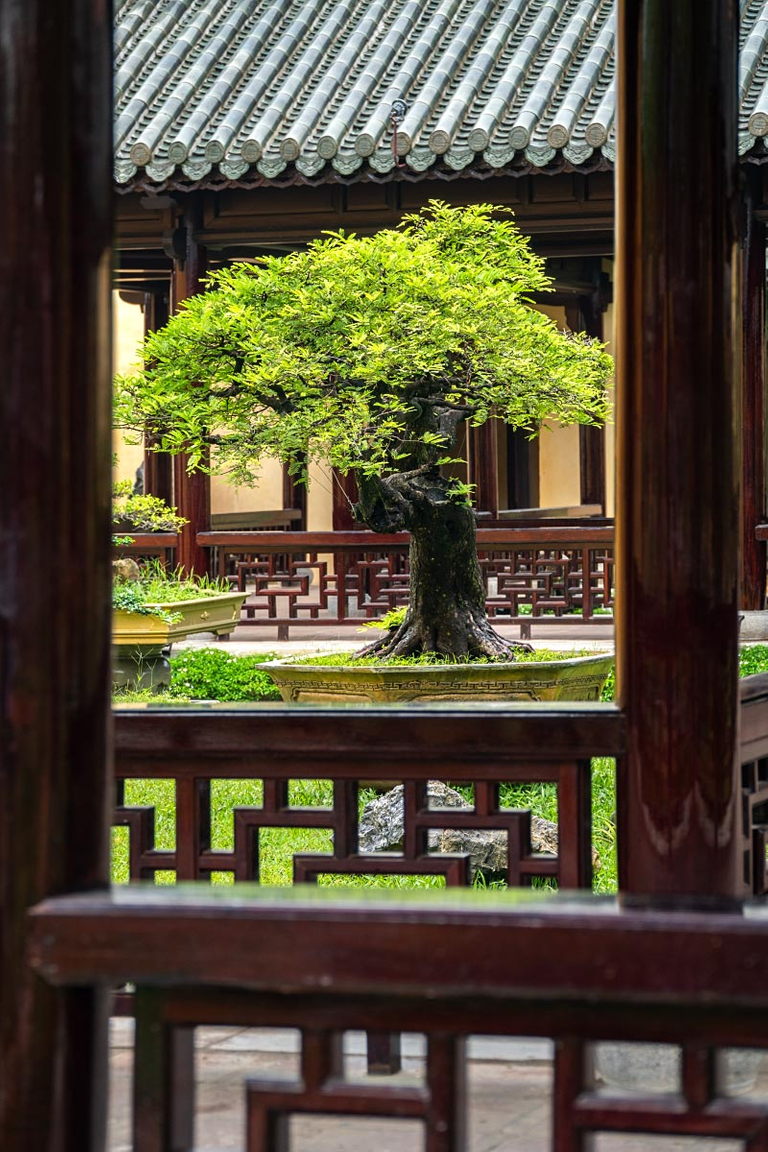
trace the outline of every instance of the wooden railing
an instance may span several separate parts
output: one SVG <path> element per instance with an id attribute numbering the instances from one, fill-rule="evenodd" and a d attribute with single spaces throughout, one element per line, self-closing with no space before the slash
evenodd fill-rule
<path id="1" fill-rule="evenodd" d="M 752 1152 L 767 1147 L 768 1107 L 764 1099 L 730 1097 L 717 1076 L 719 1049 L 768 1046 L 768 910 L 763 906 L 738 914 L 622 909 L 611 900 L 521 902 L 513 894 L 472 894 L 457 902 L 426 894 L 396 900 L 269 894 L 246 888 L 241 895 L 219 892 L 118 891 L 66 897 L 40 904 L 31 914 L 30 960 L 40 976 L 57 986 L 131 982 L 137 987 L 137 1022 L 134 1058 L 134 1148 L 143 1152 L 191 1148 L 194 1143 L 194 1029 L 201 1024 L 297 1028 L 301 1034 L 301 1073 L 291 1081 L 246 1081 L 245 1152 L 285 1152 L 290 1118 L 303 1115 L 411 1118 L 423 1123 L 427 1152 L 459 1152 L 466 1147 L 467 1083 L 466 1040 L 471 1034 L 554 1038 L 552 1148 L 560 1152 L 582 1152 L 592 1131 L 730 1138 Z M 682 1065 L 678 1089 L 665 1095 L 599 1091 L 592 1076 L 593 1041 L 649 1041 L 681 1045 Z M 346 1078 L 340 1041 L 345 1030 L 385 1028 L 421 1032 L 427 1043 L 425 1081 L 415 1086 Z"/>
<path id="2" fill-rule="evenodd" d="M 768 673 L 744 677 L 741 683 L 740 733 L 740 748 L 743 826 L 745 839 L 743 879 L 746 887 L 756 895 L 768 894 Z"/>
<path id="3" fill-rule="evenodd" d="M 246 1151 L 283 1152 L 290 1118 L 302 1114 L 409 1117 L 423 1123 L 430 1152 L 463 1148 L 466 1107 L 466 1040 L 472 1034 L 553 1038 L 553 1149 L 580 1152 L 592 1131 L 743 1139 L 745 1148 L 758 1152 L 768 1140 L 768 1109 L 764 1101 L 731 1098 L 717 1076 L 723 1048 L 768 1046 L 768 914 L 764 906 L 739 914 L 649 911 L 591 898 L 520 904 L 519 893 L 413 894 L 405 905 L 367 892 L 364 904 L 352 893 L 284 895 L 248 883 L 172 896 L 161 888 L 65 897 L 33 909 L 30 948 L 34 969 L 53 984 L 72 986 L 97 982 L 135 985 L 134 1147 L 141 1151 L 193 1147 L 195 1028 L 206 1025 L 297 1028 L 301 1035 L 301 1075 L 290 1083 L 246 1083 Z M 356 843 L 357 784 L 376 778 L 406 780 L 404 852 L 373 871 L 416 872 L 432 861 L 425 834 L 458 818 L 426 806 L 425 785 L 450 763 L 450 777 L 475 782 L 475 811 L 464 825 L 509 829 L 510 879 L 526 884 L 532 874 L 558 877 L 562 887 L 589 885 L 589 756 L 623 756 L 625 733 L 623 717 L 612 705 L 514 706 L 467 711 L 354 709 L 344 714 L 271 706 L 247 711 L 121 711 L 115 717 L 117 777 L 173 778 L 176 789 L 176 849 L 169 855 L 153 848 L 150 815 L 125 809 L 116 816 L 131 826 L 133 876 L 173 867 L 179 880 L 229 869 L 238 881 L 258 878 L 258 835 L 263 827 L 327 826 L 335 833 L 331 855 L 295 861 L 296 876 L 310 880 L 320 872 L 367 870 Z M 680 1044 L 681 1072 L 678 1092 L 662 1097 L 602 1092 L 595 1087 L 593 1045 L 600 1040 Z M 422 1087 L 345 1079 L 341 1035 L 363 1029 L 376 1040 L 404 1030 L 424 1033 L 427 1070 Z M 525 836 L 525 815 L 496 807 L 499 781 L 551 781 L 558 785 L 561 841 L 557 860 L 537 860 Z M 766 799 L 768 677 L 751 677 L 742 686 L 742 757 L 747 767 L 744 810 L 752 820 Z M 210 850 L 210 786 L 213 779 L 263 779 L 263 806 L 233 812 L 236 845 L 229 854 Z M 317 814 L 291 808 L 286 783 L 298 777 L 334 780 L 334 806 Z M 756 841 L 745 826 L 745 869 L 757 879 Z M 451 884 L 467 882 L 453 862 L 441 860 L 438 868 Z M 461 973 L 473 972 L 470 997 Z"/>
<path id="4" fill-rule="evenodd" d="M 369 532 L 269 533 L 214 531 L 198 534 L 198 542 L 212 550 L 212 571 L 250 593 L 240 623 L 252 627 L 277 626 L 280 639 L 288 639 L 290 627 L 337 626 L 377 618 L 408 599 L 408 533 L 384 535 Z M 488 613 L 499 623 L 520 624 L 522 636 L 530 635 L 531 623 L 612 623 L 613 591 L 613 525 L 568 524 L 560 526 L 478 528 L 477 535 L 478 554 L 486 590 Z"/>
<path id="5" fill-rule="evenodd" d="M 292 862 L 295 880 L 315 880 L 319 874 L 438 874 L 451 886 L 470 883 L 468 859 L 428 844 L 430 830 L 487 829 L 507 834 L 506 879 L 511 886 L 529 885 L 534 877 L 556 879 L 563 888 L 591 888 L 590 756 L 618 756 L 622 746 L 622 718 L 611 705 L 562 705 L 553 710 L 535 706 L 401 710 L 365 708 L 346 711 L 342 722 L 321 709 L 273 705 L 244 710 L 119 711 L 115 716 L 117 799 L 115 823 L 130 828 L 130 877 L 139 880 L 170 869 L 179 881 L 207 878 L 214 872 L 228 872 L 239 882 L 259 879 L 259 833 L 267 828 L 324 828 L 334 835 L 330 854 L 297 855 Z M 404 831 L 402 852 L 360 852 L 358 788 L 381 780 L 404 783 Z M 530 842 L 530 811 L 504 807 L 498 795 L 500 784 L 550 783 L 557 788 L 559 854 L 535 853 Z M 134 778 L 171 779 L 175 786 L 175 850 L 160 850 L 154 842 L 154 810 L 125 805 L 124 781 Z M 211 844 L 211 785 L 220 780 L 262 780 L 262 806 L 233 808 L 234 848 L 224 851 Z M 475 790 L 472 810 L 429 807 L 426 782 L 432 779 L 469 782 Z M 289 800 L 289 780 L 332 780 L 333 795 L 327 808 L 294 806 Z"/>
<path id="6" fill-rule="evenodd" d="M 507 880 L 512 886 L 529 885 L 534 877 L 558 879 L 561 888 L 591 887 L 590 759 L 595 756 L 621 757 L 624 721 L 613 705 L 524 705 L 405 709 L 357 707 L 345 711 L 343 721 L 319 707 L 292 708 L 281 704 L 249 708 L 117 710 L 115 716 L 116 825 L 129 827 L 129 878 L 146 880 L 159 871 L 173 871 L 179 881 L 209 878 L 213 872 L 227 872 L 237 881 L 259 880 L 259 832 L 267 828 L 325 828 L 334 838 L 329 854 L 294 857 L 294 879 L 316 879 L 318 874 L 440 874 L 449 885 L 469 883 L 467 863 L 427 842 L 430 830 L 485 829 L 507 833 Z M 766 838 L 768 834 L 768 673 L 741 680 L 741 748 L 745 894 L 766 891 Z M 359 852 L 359 788 L 383 781 L 404 783 L 404 839 L 399 854 Z M 530 812 L 501 806 L 498 787 L 502 784 L 552 784 L 557 790 L 559 855 L 533 852 L 530 839 Z M 262 806 L 232 809 L 234 845 L 230 851 L 211 846 L 211 785 L 220 780 L 261 780 Z M 138 778 L 174 781 L 175 849 L 162 849 L 155 842 L 155 810 L 125 804 L 125 781 Z M 466 782 L 474 786 L 474 809 L 430 808 L 426 793 L 428 780 Z M 290 780 L 330 780 L 333 793 L 326 808 L 307 808 L 289 801 Z"/>
<path id="7" fill-rule="evenodd" d="M 120 544 L 115 547 L 115 554 L 129 556 L 138 560 L 149 558 L 161 560 L 169 568 L 174 568 L 174 558 L 178 542 L 178 534 L 174 532 L 133 532 L 128 530 L 124 533 L 118 532 L 118 537 L 129 538 L 130 542 Z"/>

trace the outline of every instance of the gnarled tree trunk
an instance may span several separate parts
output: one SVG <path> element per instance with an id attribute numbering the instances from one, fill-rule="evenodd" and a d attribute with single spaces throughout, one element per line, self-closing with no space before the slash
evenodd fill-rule
<path id="1" fill-rule="evenodd" d="M 365 649 L 363 653 L 389 657 L 434 652 L 458 657 L 485 656 L 495 659 L 514 659 L 515 650 L 530 650 L 529 646 L 505 640 L 489 625 L 485 605 L 485 591 L 476 552 L 475 514 L 465 500 L 452 493 L 452 486 L 433 465 L 387 478 L 363 478 L 359 480 L 361 498 L 355 514 L 374 531 L 387 532 L 410 530 L 410 601 L 403 625 Z"/>

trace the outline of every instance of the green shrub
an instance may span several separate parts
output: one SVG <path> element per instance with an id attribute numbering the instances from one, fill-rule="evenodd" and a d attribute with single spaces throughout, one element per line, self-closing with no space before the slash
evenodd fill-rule
<path id="1" fill-rule="evenodd" d="M 169 696 L 232 702 L 271 700 L 280 700 L 280 694 L 271 677 L 257 666 L 260 660 L 275 659 L 276 653 L 267 653 L 258 658 L 231 654 L 219 648 L 196 648 L 182 651 L 171 658 L 171 683 L 169 689 Z"/>
<path id="2" fill-rule="evenodd" d="M 177 532 L 188 522 L 185 518 L 177 515 L 175 510 L 160 498 L 149 494 L 134 494 L 132 481 L 126 480 L 113 481 L 112 490 L 113 501 L 112 512 L 114 522 L 138 532 Z"/>
<path id="3" fill-rule="evenodd" d="M 602 690 L 601 697 L 601 702 L 612 702 L 615 697 L 615 665 L 612 665 Z"/>
<path id="4" fill-rule="evenodd" d="M 739 656 L 740 676 L 745 676 L 753 674 L 768 672 L 768 645 L 759 644 L 741 648 Z"/>

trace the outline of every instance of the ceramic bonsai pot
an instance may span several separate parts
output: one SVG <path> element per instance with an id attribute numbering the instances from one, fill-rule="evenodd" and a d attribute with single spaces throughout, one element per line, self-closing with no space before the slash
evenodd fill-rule
<path id="1" fill-rule="evenodd" d="M 200 632 L 213 632 L 218 636 L 227 635 L 236 627 L 247 593 L 236 592 L 196 598 L 190 600 L 152 605 L 180 617 L 171 624 L 157 616 L 141 614 L 118 609 L 113 611 L 112 628 L 113 656 L 113 683 L 116 687 L 159 688 L 170 683 L 169 653 L 172 642 Z"/>
<path id="2" fill-rule="evenodd" d="M 284 701 L 301 703 L 444 701 L 573 701 L 598 700 L 614 660 L 612 653 L 556 661 L 391 666 L 350 665 L 346 666 L 308 664 L 286 660 L 267 662 L 260 665 L 274 679 Z"/>

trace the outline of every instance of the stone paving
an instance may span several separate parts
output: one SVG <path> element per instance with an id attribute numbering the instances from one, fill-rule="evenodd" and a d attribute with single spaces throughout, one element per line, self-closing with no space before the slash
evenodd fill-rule
<path id="1" fill-rule="evenodd" d="M 469 1079 L 471 1103 L 469 1113 L 470 1149 L 474 1152 L 490 1152 L 503 1149 L 507 1152 L 548 1152 L 550 1068 L 540 1065 L 483 1063 L 472 1065 Z M 203 1049 L 198 1056 L 198 1108 L 196 1118 L 195 1152 L 242 1152 L 244 1145 L 244 1081 L 248 1078 L 290 1076 L 294 1062 L 286 1054 L 250 1054 Z M 393 1120 L 313 1117 L 298 1119 L 291 1124 L 291 1152 L 420 1152 L 424 1145 L 420 1123 Z M 131 1152 L 128 1103 L 130 1094 L 129 1052 L 114 1053 L 111 1062 L 113 1093 L 111 1103 L 109 1152 Z M 412 1084 L 414 1076 L 407 1075 L 391 1079 Z"/>
<path id="2" fill-rule="evenodd" d="M 502 1041 L 480 1038 L 472 1041 L 475 1057 L 468 1064 L 468 1152 L 550 1152 L 552 1071 L 547 1041 Z M 197 1094 L 195 1152 L 243 1152 L 245 1080 L 295 1078 L 299 1069 L 294 1033 L 275 1030 L 207 1028 L 198 1030 L 196 1062 Z M 424 1134 L 418 1122 L 373 1119 L 309 1117 L 292 1121 L 290 1152 L 422 1152 Z M 109 1152 L 131 1152 L 130 1099 L 131 1090 L 132 1022 L 123 1020 L 112 1023 Z M 739 1141 L 690 1138 L 601 1135 L 595 1139 L 595 1152 L 742 1152 Z M 424 1066 L 416 1038 L 406 1038 L 403 1072 L 395 1077 L 375 1078 L 382 1084 L 418 1084 L 423 1080 Z M 344 1072 L 352 1080 L 365 1076 L 362 1036 L 352 1034 Z M 763 1070 L 755 1090 L 764 1100 L 768 1086 L 768 1072 Z M 519 1059 L 502 1059 L 505 1044 Z"/>
<path id="3" fill-rule="evenodd" d="M 237 626 L 229 640 L 219 641 L 210 633 L 196 634 L 174 645 L 173 652 L 189 648 L 209 647 L 218 644 L 234 654 L 257 654 L 276 651 L 285 656 L 328 651 L 345 651 L 359 648 L 377 637 L 378 633 L 351 625 L 337 628 L 304 626 L 294 628 L 288 641 L 277 639 L 275 628 Z M 604 651 L 613 648 L 614 632 L 612 625 L 553 625 L 534 626 L 534 635 L 529 642 L 535 647 L 567 652 L 575 648 Z M 501 635 L 509 639 L 519 639 L 519 627 L 493 623 Z"/>

